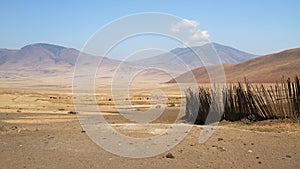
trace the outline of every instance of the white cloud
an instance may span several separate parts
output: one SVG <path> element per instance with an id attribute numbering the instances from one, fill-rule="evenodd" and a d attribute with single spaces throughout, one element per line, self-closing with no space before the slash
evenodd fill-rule
<path id="1" fill-rule="evenodd" d="M 175 33 L 182 31 L 182 30 L 193 31 L 193 29 L 195 29 L 199 24 L 199 22 L 191 20 L 183 19 L 182 20 L 178 22 L 174 25 L 171 27 L 171 31 Z"/>
<path id="2" fill-rule="evenodd" d="M 188 42 L 184 42 L 188 45 L 191 46 L 201 45 L 208 42 L 209 35 L 208 31 L 202 31 L 198 28 L 199 24 L 199 22 L 191 20 L 186 19 L 182 19 L 182 20 L 171 26 L 170 31 L 174 33 L 179 34 L 182 36 L 184 36 L 187 41 Z"/>

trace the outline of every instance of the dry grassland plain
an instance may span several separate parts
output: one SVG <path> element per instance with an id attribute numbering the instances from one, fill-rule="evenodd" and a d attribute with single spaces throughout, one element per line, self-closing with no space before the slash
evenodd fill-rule
<path id="1" fill-rule="evenodd" d="M 185 139 L 177 145 L 166 152 L 150 158 L 134 159 L 117 156 L 106 151 L 94 143 L 83 130 L 75 114 L 69 112 L 75 112 L 72 97 L 72 90 L 68 85 L 62 86 L 51 85 L 47 86 L 37 84 L 35 88 L 24 85 L 20 85 L 9 88 L 2 87 L 0 91 L 0 99 L 1 103 L 0 110 L 0 168 L 142 168 L 250 168 L 299 168 L 300 132 L 299 122 L 288 120 L 270 120 L 246 124 L 242 122 L 230 122 L 222 121 L 212 136 L 203 144 L 198 143 L 199 134 L 204 126 L 194 126 Z M 138 124 L 124 117 L 115 109 L 114 104 L 109 88 L 99 87 L 96 91 L 97 104 L 102 114 L 110 125 L 120 132 L 129 137 L 150 137 L 161 134 L 178 118 L 180 107 L 186 103 L 177 86 L 173 84 L 148 85 L 147 90 L 143 90 L 145 86 L 133 85 L 130 89 L 129 100 L 134 108 L 125 111 L 142 112 L 151 108 L 155 109 L 160 107 L 151 107 L 149 99 L 152 88 L 159 88 L 165 93 L 167 106 L 162 114 L 149 124 Z M 175 158 L 167 158 L 168 153 L 172 154 Z"/>

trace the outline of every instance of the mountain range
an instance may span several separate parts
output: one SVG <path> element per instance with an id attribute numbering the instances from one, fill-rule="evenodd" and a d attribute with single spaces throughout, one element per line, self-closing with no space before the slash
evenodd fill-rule
<path id="1" fill-rule="evenodd" d="M 0 49 L 0 64 L 1 68 L 10 69 L 10 68 L 24 70 L 41 70 L 58 67 L 73 67 L 75 64 L 80 51 L 72 48 L 68 48 L 56 45 L 41 43 L 27 45 L 18 50 Z M 231 47 L 226 46 L 215 43 L 212 43 L 201 46 L 189 48 L 177 48 L 163 54 L 149 58 L 139 60 L 130 62 L 134 65 L 146 67 L 152 67 L 150 66 L 158 67 L 174 69 L 178 69 L 177 64 L 184 64 L 191 68 L 197 68 L 204 65 L 199 58 L 193 51 L 204 51 L 212 50 L 208 47 L 213 46 L 216 51 L 219 55 L 221 59 L 221 63 L 236 63 L 244 61 L 255 57 L 255 55 L 240 51 Z M 117 64 L 119 61 L 111 59 L 105 57 L 104 61 Z M 92 55 L 85 54 L 89 59 L 93 58 Z M 177 62 L 174 58 L 178 57 Z M 110 64 L 106 64 L 104 65 L 111 66 Z"/>
<path id="2" fill-rule="evenodd" d="M 299 49 L 293 49 L 278 53 L 264 56 L 258 56 L 216 43 L 211 43 L 206 45 L 187 48 L 176 48 L 167 52 L 148 58 L 126 62 L 125 64 L 121 61 L 99 56 L 95 56 L 81 53 L 88 60 L 96 63 L 100 58 L 103 59 L 96 77 L 105 78 L 111 78 L 114 72 L 118 67 L 122 63 L 124 67 L 124 71 L 131 70 L 144 70 L 142 76 L 151 80 L 161 79 L 165 81 L 174 82 L 178 80 L 182 82 L 191 82 L 190 77 L 186 76 L 185 70 L 192 70 L 198 82 L 209 82 L 203 62 L 194 52 L 201 51 L 202 54 L 208 53 L 213 48 L 220 57 L 220 62 L 224 65 L 227 81 L 235 81 L 240 80 L 246 77 L 250 80 L 261 82 L 273 82 L 283 75 L 291 75 L 300 72 Z M 27 45 L 18 50 L 6 49 L 0 49 L 0 78 L 3 80 L 10 80 L 31 79 L 41 77 L 39 80 L 53 78 L 54 83 L 56 78 L 60 78 L 65 76 L 71 81 L 78 55 L 81 54 L 78 50 L 57 45 L 41 43 Z M 143 68 L 154 67 L 165 70 L 165 72 L 154 70 L 147 70 Z M 170 72 L 174 72 L 173 77 L 178 77 L 171 80 L 171 76 L 165 75 Z M 182 67 L 188 68 L 178 71 Z"/>

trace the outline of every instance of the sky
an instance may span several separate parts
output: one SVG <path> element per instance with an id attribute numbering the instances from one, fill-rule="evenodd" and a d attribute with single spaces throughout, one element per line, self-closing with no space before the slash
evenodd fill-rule
<path id="1" fill-rule="evenodd" d="M 148 12 L 160 12 L 175 15 L 199 23 L 198 27 L 202 30 L 208 31 L 210 40 L 219 43 L 258 55 L 271 53 L 300 46 L 300 1 L 296 0 L 214 0 L 191 0 L 187 1 L 171 0 L 112 0 L 108 1 L 74 0 L 28 0 L 24 1 L 16 0 L 7 0 L 0 3 L 0 48 L 17 49 L 32 43 L 50 43 L 75 48 L 80 50 L 91 36 L 98 30 L 118 18 L 137 13 Z"/>

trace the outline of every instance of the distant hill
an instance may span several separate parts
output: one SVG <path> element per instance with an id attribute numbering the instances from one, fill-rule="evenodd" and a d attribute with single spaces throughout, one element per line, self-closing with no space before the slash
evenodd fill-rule
<path id="1" fill-rule="evenodd" d="M 251 54 L 235 49 L 231 47 L 215 43 L 210 43 L 202 46 L 198 46 L 189 48 L 177 48 L 165 53 L 155 56 L 148 58 L 143 59 L 133 62 L 134 64 L 146 67 L 157 67 L 169 70 L 177 70 L 181 68 L 187 67 L 188 69 L 192 69 L 200 67 L 204 65 L 197 55 L 196 55 L 194 51 L 199 54 L 201 58 L 207 58 L 202 56 L 201 55 L 202 54 L 210 55 L 211 50 L 215 49 L 220 58 L 222 63 L 226 64 L 237 63 L 248 60 L 255 57 L 255 55 Z"/>
<path id="2" fill-rule="evenodd" d="M 33 44 L 22 47 L 20 50 L 15 50 L 12 52 L 5 52 L 5 50 L 1 50 L 0 55 L 1 61 L 5 57 L 5 61 L 1 63 L 1 66 L 17 66 L 14 68 L 22 67 L 26 67 L 47 66 L 45 67 L 51 66 L 55 64 L 59 64 L 60 65 L 64 64 L 72 66 L 75 64 L 79 51 L 76 50 L 71 48 L 67 48 L 55 45 L 38 43 L 40 44 Z"/>
<path id="3" fill-rule="evenodd" d="M 278 81 L 279 83 L 283 75 L 285 77 L 289 77 L 293 78 L 296 75 L 300 76 L 300 48 L 293 49 L 287 50 L 281 52 L 262 56 L 253 58 L 253 59 L 241 63 L 235 64 L 224 64 L 224 68 L 226 76 L 227 82 L 234 82 L 243 81 L 245 77 L 251 82 L 275 82 Z M 200 83 L 204 83 L 209 82 L 209 78 L 205 67 L 201 67 L 193 70 L 192 71 L 196 79 Z M 193 82 L 193 78 L 187 73 L 185 73 L 169 81 L 169 83 L 180 82 L 186 83 Z"/>
<path id="4" fill-rule="evenodd" d="M 25 46 L 18 50 L 0 49 L 0 69 L 8 71 L 9 70 L 27 71 L 42 72 L 46 73 L 51 72 L 55 73 L 55 71 L 64 72 L 73 72 L 73 68 L 75 65 L 77 58 L 81 51 L 72 48 L 68 48 L 56 45 L 41 43 L 36 43 L 38 44 L 33 44 Z M 115 65 L 112 63 L 118 63 L 118 61 L 112 60 L 104 57 L 104 62 L 107 62 L 107 64 L 102 64 L 110 66 Z M 99 58 L 91 55 L 85 54 L 86 59 L 93 59 L 98 62 Z"/>
<path id="5" fill-rule="evenodd" d="M 71 88 L 73 79 L 76 62 L 79 54 L 83 56 L 85 63 L 80 66 L 77 65 L 77 72 L 83 72 L 93 66 L 90 66 L 95 63 L 97 64 L 102 59 L 101 63 L 98 67 L 96 74 L 95 79 L 99 79 L 96 83 L 105 83 L 109 84 L 109 80 L 113 75 L 114 69 L 119 65 L 120 61 L 115 60 L 104 57 L 86 54 L 72 48 L 68 48 L 56 45 L 42 43 L 38 43 L 25 46 L 18 50 L 0 49 L 0 87 L 27 87 L 36 89 L 37 88 L 41 88 L 52 86 L 59 88 L 63 86 L 69 89 Z M 109 77 L 107 81 L 104 77 Z"/>

